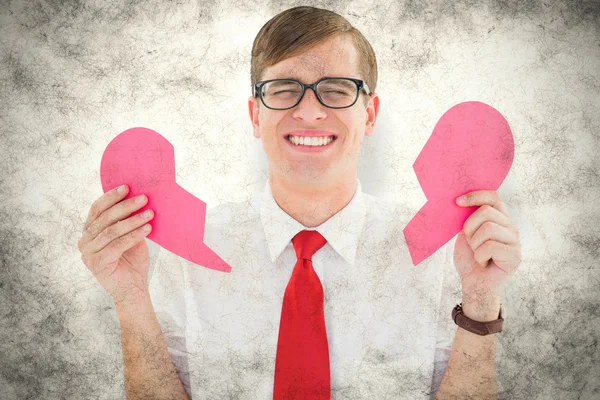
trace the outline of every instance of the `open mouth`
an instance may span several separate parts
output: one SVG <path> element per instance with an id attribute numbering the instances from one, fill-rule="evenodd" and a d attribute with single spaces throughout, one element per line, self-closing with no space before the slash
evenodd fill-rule
<path id="1" fill-rule="evenodd" d="M 304 141 L 300 141 L 296 139 L 296 140 L 292 138 L 292 135 L 287 135 L 284 139 L 293 146 L 307 148 L 313 148 L 328 147 L 337 140 L 337 136 L 330 136 L 324 139 L 318 140 L 313 140 L 308 144 L 304 144 Z"/>

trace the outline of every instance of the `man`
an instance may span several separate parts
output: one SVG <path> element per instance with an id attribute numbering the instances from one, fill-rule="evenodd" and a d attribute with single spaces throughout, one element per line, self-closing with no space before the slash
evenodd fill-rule
<path id="1" fill-rule="evenodd" d="M 293 378 L 316 375 L 317 366 L 300 368 L 284 380 L 278 367 L 284 358 L 280 345 L 297 331 L 285 330 L 288 287 L 300 271 L 313 270 L 322 289 L 323 340 L 326 344 L 326 371 L 312 382 L 326 382 L 324 396 L 300 395 L 296 398 L 419 398 L 463 396 L 495 398 L 495 335 L 481 336 L 455 326 L 450 318 L 451 303 L 459 303 L 453 292 L 450 248 L 444 248 L 414 268 L 401 232 L 412 216 L 400 202 L 386 202 L 362 192 L 357 175 L 357 160 L 363 137 L 372 135 L 380 104 L 376 93 L 377 63 L 369 42 L 342 17 L 329 11 L 310 7 L 294 7 L 275 16 L 258 33 L 252 50 L 251 75 L 253 94 L 247 101 L 255 137 L 261 140 L 270 165 L 264 193 L 258 193 L 246 202 L 223 204 L 208 210 L 204 241 L 233 267 L 229 274 L 198 267 L 161 249 L 155 257 L 148 290 L 103 284 L 112 293 L 137 293 L 114 297 L 121 323 L 127 392 L 132 396 L 164 398 L 294 398 L 281 394 L 281 384 L 293 389 Z M 470 205 L 484 205 L 465 224 L 455 243 L 453 260 L 462 282 L 463 313 L 475 321 L 492 321 L 498 317 L 500 291 L 519 260 L 518 233 L 506 215 L 506 209 L 495 192 L 480 191 L 470 194 Z M 317 231 L 324 240 L 309 262 L 300 257 L 296 238 L 304 231 Z M 300 343 L 306 337 L 299 335 L 295 358 L 315 349 Z M 503 268 L 493 263 L 502 258 Z M 297 302 L 309 295 L 299 294 Z"/>

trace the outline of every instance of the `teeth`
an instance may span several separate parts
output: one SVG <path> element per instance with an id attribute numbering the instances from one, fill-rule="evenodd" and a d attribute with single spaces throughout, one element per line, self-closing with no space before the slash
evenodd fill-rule
<path id="1" fill-rule="evenodd" d="M 316 146 L 320 146 L 329 144 L 333 139 L 333 137 L 304 137 L 292 136 L 288 136 L 287 139 L 291 141 L 293 144 L 297 145 Z"/>

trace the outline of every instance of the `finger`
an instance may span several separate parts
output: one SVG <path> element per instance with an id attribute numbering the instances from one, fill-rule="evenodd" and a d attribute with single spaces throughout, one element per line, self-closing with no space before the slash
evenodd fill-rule
<path id="1" fill-rule="evenodd" d="M 462 196 L 457 198 L 457 204 L 464 207 L 467 206 L 479 206 L 487 204 L 493 207 L 501 212 L 509 218 L 509 213 L 507 208 L 502 200 L 500 196 L 496 191 L 484 190 L 479 191 L 474 191 L 464 194 L 465 198 L 464 202 L 460 200 Z"/>
<path id="2" fill-rule="evenodd" d="M 487 204 L 486 204 L 479 207 L 464 223 L 463 228 L 468 241 L 470 241 L 474 233 L 487 221 L 493 222 L 501 226 L 508 227 L 511 225 L 510 218 L 498 210 Z"/>
<path id="3" fill-rule="evenodd" d="M 153 210 L 149 209 L 141 213 L 130 217 L 111 225 L 106 228 L 91 241 L 84 245 L 84 251 L 89 252 L 99 252 L 113 241 L 143 226 L 144 224 L 149 222 L 154 216 Z"/>
<path id="4" fill-rule="evenodd" d="M 467 241 L 473 252 L 485 242 L 489 240 L 493 240 L 508 245 L 514 245 L 517 241 L 517 234 L 515 228 L 502 226 L 492 221 L 484 221 L 481 225 L 470 238 L 467 235 Z"/>
<path id="5" fill-rule="evenodd" d="M 90 208 L 86 221 L 84 225 L 83 232 L 89 229 L 90 225 L 106 210 L 126 197 L 129 190 L 129 187 L 126 185 L 122 185 L 112 189 L 105 193 L 97 199 L 94 202 Z M 118 192 L 122 189 L 122 193 Z M 120 188 L 124 187 L 124 189 Z"/>
<path id="6" fill-rule="evenodd" d="M 504 244 L 493 240 L 489 240 L 484 243 L 474 251 L 474 259 L 481 265 L 489 268 L 491 267 L 499 269 L 507 274 L 511 274 L 518 264 L 518 253 L 514 246 Z M 493 263 L 488 262 L 493 259 Z"/>
<path id="7" fill-rule="evenodd" d="M 105 247 L 101 251 L 97 253 L 102 261 L 103 264 L 114 263 L 121 257 L 123 253 L 144 239 L 151 231 L 151 225 L 148 223 L 124 235 L 114 239 Z M 148 230 L 144 229 L 148 226 Z"/>
<path id="8" fill-rule="evenodd" d="M 109 226 L 125 219 L 132 213 L 146 204 L 148 198 L 142 194 L 125 200 L 121 200 L 118 204 L 114 204 L 110 207 L 102 212 L 88 227 L 83 234 L 82 241 L 84 244 L 90 242 Z"/>

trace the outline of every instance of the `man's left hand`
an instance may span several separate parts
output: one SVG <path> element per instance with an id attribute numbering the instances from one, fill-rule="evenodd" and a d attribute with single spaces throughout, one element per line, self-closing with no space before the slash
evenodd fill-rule
<path id="1" fill-rule="evenodd" d="M 511 222 L 508 211 L 497 191 L 482 190 L 465 193 L 466 200 L 463 204 L 457 200 L 458 206 L 478 206 L 477 210 L 466 220 L 460 233 L 458 234 L 454 249 L 454 263 L 462 283 L 463 303 L 468 302 L 472 304 L 493 304 L 499 300 L 501 292 L 512 274 L 517 268 L 521 261 L 521 246 L 518 228 Z"/>

